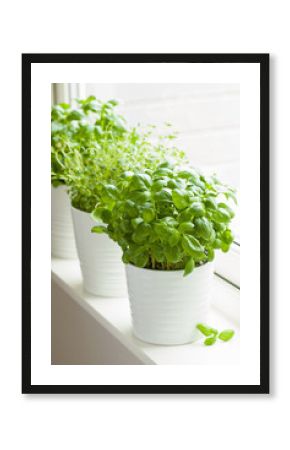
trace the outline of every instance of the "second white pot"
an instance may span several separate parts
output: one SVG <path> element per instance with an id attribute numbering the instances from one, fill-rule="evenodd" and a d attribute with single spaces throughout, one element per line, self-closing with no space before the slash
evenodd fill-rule
<path id="1" fill-rule="evenodd" d="M 118 245 L 105 234 L 96 234 L 91 232 L 91 228 L 98 224 L 91 218 L 91 214 L 72 208 L 72 213 L 75 236 L 76 244 L 83 278 L 83 282 L 85 290 L 97 296 L 118 297 L 123 297 L 127 296 L 127 290 L 125 272 L 125 267 L 122 261 L 122 252 Z"/>
<path id="2" fill-rule="evenodd" d="M 200 267 L 195 268 L 191 274 L 183 278 L 183 270 L 171 271 L 163 271 L 138 268 L 132 265 L 127 265 L 126 269 L 129 297 L 131 309 L 134 335 L 145 342 L 164 345 L 173 345 L 189 343 L 195 340 L 198 335 L 196 325 L 202 322 L 206 323 L 210 305 L 210 297 L 213 273 L 213 263 L 208 263 Z"/>
<path id="3" fill-rule="evenodd" d="M 77 258 L 71 214 L 70 209 L 70 202 L 66 186 L 59 186 L 57 187 L 51 187 L 51 250 L 52 256 L 60 258 L 72 259 Z"/>

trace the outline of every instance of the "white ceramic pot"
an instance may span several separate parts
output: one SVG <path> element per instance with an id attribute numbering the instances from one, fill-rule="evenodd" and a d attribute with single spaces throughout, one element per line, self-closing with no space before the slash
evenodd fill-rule
<path id="1" fill-rule="evenodd" d="M 195 269 L 191 274 L 183 278 L 183 270 L 167 271 L 144 269 L 130 265 L 126 266 L 128 289 L 133 325 L 133 332 L 136 337 L 146 342 L 155 344 L 168 345 L 184 344 L 194 341 L 198 335 L 196 325 L 202 322 L 206 323 L 210 305 L 210 297 L 213 273 L 213 263 L 208 263 Z"/>
<path id="2" fill-rule="evenodd" d="M 125 267 L 122 261 L 122 252 L 118 245 L 105 234 L 97 234 L 91 232 L 91 228 L 98 224 L 92 219 L 91 214 L 72 208 L 72 213 L 75 236 L 76 243 L 83 279 L 84 286 L 85 290 L 97 296 L 118 297 L 127 297 L 127 289 L 125 271 Z"/>
<path id="3" fill-rule="evenodd" d="M 70 259 L 77 258 L 71 214 L 70 210 L 71 208 L 66 186 L 58 186 L 57 188 L 51 187 L 51 254 L 56 257 Z"/>

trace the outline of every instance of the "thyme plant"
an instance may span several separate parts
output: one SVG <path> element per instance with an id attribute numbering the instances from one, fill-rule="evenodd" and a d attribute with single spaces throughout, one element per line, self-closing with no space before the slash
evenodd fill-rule
<path id="1" fill-rule="evenodd" d="M 147 167 L 155 167 L 166 158 L 170 158 L 176 161 L 185 161 L 185 154 L 172 145 L 175 135 L 167 124 L 168 131 L 161 136 L 157 136 L 152 126 L 144 131 L 140 128 L 129 128 L 126 124 L 125 119 L 116 112 L 117 101 L 111 100 L 105 103 L 100 102 L 93 97 L 83 100 L 78 100 L 79 108 L 73 110 L 68 104 L 60 104 L 52 108 L 52 158 L 51 177 L 53 186 L 64 184 L 68 187 L 72 204 L 76 208 L 86 212 L 91 212 L 100 199 L 100 194 L 103 190 L 103 184 L 115 183 L 120 175 L 125 171 L 132 170 L 143 170 Z"/>
<path id="2" fill-rule="evenodd" d="M 116 107 L 118 103 L 114 100 L 110 100 L 106 102 L 101 102 L 93 96 L 83 100 L 76 100 L 78 107 L 73 109 L 71 105 L 66 103 L 62 103 L 52 106 L 51 113 L 51 163 L 52 185 L 57 186 L 61 184 L 66 184 L 65 174 L 62 173 L 69 163 L 67 159 L 72 158 L 71 168 L 74 163 L 74 150 L 78 149 L 79 154 L 81 148 L 98 147 L 104 142 L 114 139 L 120 139 L 127 131 L 126 121 L 121 115 L 116 112 Z"/>

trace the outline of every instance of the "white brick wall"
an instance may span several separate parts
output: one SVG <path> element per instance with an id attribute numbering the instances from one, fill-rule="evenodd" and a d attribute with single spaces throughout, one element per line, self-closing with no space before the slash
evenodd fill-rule
<path id="1" fill-rule="evenodd" d="M 239 85 L 233 84 L 135 84 L 87 84 L 84 90 L 86 95 L 94 95 L 103 100 L 115 98 L 121 101 L 120 110 L 126 117 L 130 124 L 153 124 L 162 126 L 166 122 L 170 122 L 179 131 L 178 146 L 185 150 L 192 163 L 208 172 L 215 172 L 219 174 L 222 180 L 239 188 L 239 104 Z"/>

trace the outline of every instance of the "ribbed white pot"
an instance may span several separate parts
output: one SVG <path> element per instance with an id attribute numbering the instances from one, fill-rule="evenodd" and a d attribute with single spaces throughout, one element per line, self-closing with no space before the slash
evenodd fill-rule
<path id="1" fill-rule="evenodd" d="M 76 244 L 83 278 L 83 282 L 85 290 L 97 296 L 118 297 L 122 297 L 127 296 L 127 289 L 125 271 L 125 267 L 122 261 L 122 252 L 118 245 L 105 234 L 97 234 L 91 232 L 91 228 L 97 224 L 91 217 L 89 213 L 83 212 L 72 207 L 72 213 Z"/>
<path id="2" fill-rule="evenodd" d="M 191 274 L 183 278 L 183 270 L 171 271 L 163 271 L 138 268 L 132 265 L 126 265 L 126 271 L 129 297 L 131 309 L 134 335 L 145 342 L 164 345 L 173 345 L 189 343 L 195 340 L 198 335 L 196 324 L 207 321 L 210 304 L 210 297 L 213 273 L 213 263 L 206 263 L 205 265 L 195 268 Z"/>
<path id="3" fill-rule="evenodd" d="M 70 210 L 71 208 L 66 186 L 58 186 L 57 188 L 51 187 L 51 252 L 53 256 L 61 258 L 72 259 L 77 258 L 71 214 Z"/>

